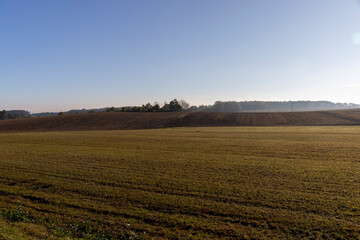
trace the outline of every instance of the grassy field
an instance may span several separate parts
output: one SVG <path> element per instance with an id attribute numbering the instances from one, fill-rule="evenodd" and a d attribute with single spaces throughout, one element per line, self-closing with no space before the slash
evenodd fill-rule
<path id="1" fill-rule="evenodd" d="M 232 127 L 210 128 L 184 128 L 149 130 L 21 133 L 0 133 L 0 239 L 23 239 L 25 235 L 30 239 L 52 238 L 117 239 L 145 239 L 149 238 L 194 239 L 219 238 L 240 239 L 360 239 L 360 127 L 345 127 Z"/>

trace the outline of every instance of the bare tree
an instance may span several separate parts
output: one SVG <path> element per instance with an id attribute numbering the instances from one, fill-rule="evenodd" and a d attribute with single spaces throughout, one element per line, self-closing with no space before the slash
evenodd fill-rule
<path id="1" fill-rule="evenodd" d="M 190 104 L 184 100 L 180 100 L 179 104 L 180 104 L 183 109 L 188 109 L 190 106 Z"/>

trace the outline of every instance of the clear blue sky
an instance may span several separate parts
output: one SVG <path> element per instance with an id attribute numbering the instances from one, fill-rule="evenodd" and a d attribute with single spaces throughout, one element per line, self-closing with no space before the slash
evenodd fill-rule
<path id="1" fill-rule="evenodd" d="M 168 101 L 174 98 L 187 100 L 192 104 L 211 104 L 217 100 L 324 100 L 360 103 L 360 2 L 356 0 L 175 0 L 75 0 L 56 0 L 52 1 L 38 0 L 0 0 L 0 109 L 25 109 L 35 112 L 111 106 L 138 105 L 143 103 Z"/>

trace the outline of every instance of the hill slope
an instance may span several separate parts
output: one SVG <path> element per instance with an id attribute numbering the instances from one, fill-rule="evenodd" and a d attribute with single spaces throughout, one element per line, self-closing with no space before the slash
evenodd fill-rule
<path id="1" fill-rule="evenodd" d="M 195 112 L 180 113 L 176 112 L 170 113 L 118 113 L 114 112 L 110 113 L 76 114 L 71 115 L 43 117 L 0 121 L 0 131 L 56 131 L 79 130 L 100 130 L 123 129 L 144 129 L 174 127 L 209 126 L 273 126 L 296 125 L 355 125 L 360 124 L 360 109 L 354 109 L 350 110 L 303 112 L 259 113 L 217 113 Z"/>

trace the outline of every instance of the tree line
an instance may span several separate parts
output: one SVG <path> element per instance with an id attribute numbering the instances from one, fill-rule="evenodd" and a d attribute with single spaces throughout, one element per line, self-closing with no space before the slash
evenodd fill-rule
<path id="1" fill-rule="evenodd" d="M 190 112 L 260 112 L 302 111 L 330 110 L 337 109 L 359 108 L 360 105 L 349 103 L 335 103 L 327 101 L 244 101 L 240 102 L 232 101 L 217 101 L 212 105 L 208 105 L 190 106 L 190 104 L 184 100 L 173 99 L 170 103 L 165 102 L 161 105 L 156 102 L 152 104 L 148 103 L 140 106 L 114 107 L 109 108 L 93 109 L 71 110 L 67 112 L 60 112 L 31 114 L 27 111 L 23 110 L 14 110 L 8 111 L 4 110 L 0 111 L 0 120 L 9 119 L 21 118 L 45 116 L 59 115 L 81 113 L 104 112 L 179 112 L 183 111 Z"/>
<path id="2" fill-rule="evenodd" d="M 0 120 L 13 119 L 20 118 L 24 118 L 29 117 L 32 115 L 28 112 L 23 110 L 15 110 L 9 111 L 4 110 L 0 111 Z"/>
<path id="3" fill-rule="evenodd" d="M 0 112 L 0 120 L 4 120 L 9 118 L 9 115 L 7 111 L 5 110 L 1 111 Z"/>
<path id="4" fill-rule="evenodd" d="M 232 101 L 217 101 L 212 105 L 206 105 L 192 106 L 186 111 L 201 112 L 259 112 L 263 112 L 270 111 L 268 112 L 285 111 L 307 111 L 328 110 L 343 109 L 356 108 L 360 107 L 359 105 L 351 103 L 335 103 L 327 101 L 244 101 L 240 102 Z"/>
<path id="5" fill-rule="evenodd" d="M 142 106 L 122 107 L 118 108 L 112 107 L 107 109 L 106 112 L 180 112 L 185 110 L 189 108 L 190 104 L 184 100 L 182 100 L 178 101 L 177 99 L 173 99 L 170 103 L 164 103 L 162 107 L 161 108 L 159 103 L 149 104 L 151 103 L 143 104 Z"/>

